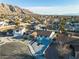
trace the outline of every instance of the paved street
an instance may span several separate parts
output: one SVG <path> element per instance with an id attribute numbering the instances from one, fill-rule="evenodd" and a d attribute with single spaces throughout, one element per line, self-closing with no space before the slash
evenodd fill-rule
<path id="1" fill-rule="evenodd" d="M 59 59 L 58 54 L 56 47 L 56 44 L 51 44 L 53 45 L 49 45 L 51 46 L 47 49 L 46 54 L 46 59 Z"/>

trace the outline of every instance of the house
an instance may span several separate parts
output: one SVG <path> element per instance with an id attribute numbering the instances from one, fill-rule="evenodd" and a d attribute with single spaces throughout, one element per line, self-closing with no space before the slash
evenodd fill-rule
<path id="1" fill-rule="evenodd" d="M 17 37 L 22 37 L 26 31 L 26 29 L 22 27 L 20 27 L 14 30 L 13 31 L 13 36 L 19 38 Z"/>
<path id="2" fill-rule="evenodd" d="M 3 21 L 0 21 L 0 26 L 4 26 L 9 24 Z"/>
<path id="3" fill-rule="evenodd" d="M 46 30 L 46 25 L 41 24 L 37 24 L 39 25 L 34 26 L 35 30 Z"/>
<path id="4" fill-rule="evenodd" d="M 35 27 L 34 25 L 35 30 L 43 30 L 39 27 L 41 26 L 36 25 Z"/>

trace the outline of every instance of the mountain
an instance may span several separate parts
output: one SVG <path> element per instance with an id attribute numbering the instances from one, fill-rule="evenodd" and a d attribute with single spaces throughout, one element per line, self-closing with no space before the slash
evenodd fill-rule
<path id="1" fill-rule="evenodd" d="M 19 7 L 6 4 L 1 3 L 0 6 L 0 14 L 32 14 L 32 12 L 28 11 L 30 10 L 19 8 Z"/>
<path id="2" fill-rule="evenodd" d="M 69 14 L 64 14 L 69 16 L 71 15 L 72 16 L 79 16 L 79 13 L 67 13 Z"/>

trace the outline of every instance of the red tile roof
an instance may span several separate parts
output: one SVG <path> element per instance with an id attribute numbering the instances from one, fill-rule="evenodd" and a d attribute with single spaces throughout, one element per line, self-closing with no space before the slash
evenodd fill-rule
<path id="1" fill-rule="evenodd" d="M 53 32 L 52 31 L 42 30 L 38 30 L 33 32 L 37 32 L 37 35 L 49 36 L 51 36 L 49 35 Z"/>

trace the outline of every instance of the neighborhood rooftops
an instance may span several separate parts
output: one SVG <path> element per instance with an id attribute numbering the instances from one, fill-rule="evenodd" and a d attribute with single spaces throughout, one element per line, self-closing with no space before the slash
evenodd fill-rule
<path id="1" fill-rule="evenodd" d="M 75 36 L 79 34 L 73 34 L 73 35 L 69 33 L 68 35 L 62 34 L 57 35 L 56 40 L 56 42 L 68 43 L 71 44 L 69 43 L 75 40 L 78 40 L 79 38 L 78 36 Z"/>

